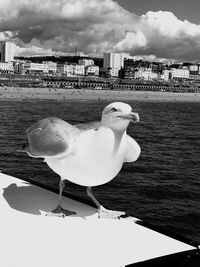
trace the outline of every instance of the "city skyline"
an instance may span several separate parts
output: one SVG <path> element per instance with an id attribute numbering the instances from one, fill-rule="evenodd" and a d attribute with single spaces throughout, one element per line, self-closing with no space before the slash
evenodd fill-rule
<path id="1" fill-rule="evenodd" d="M 0 17 L 1 21 L 0 30 L 0 41 L 11 39 L 15 41 L 16 56 L 52 55 L 66 55 L 75 54 L 75 49 L 88 55 L 102 57 L 105 52 L 113 52 L 128 53 L 132 56 L 146 60 L 153 61 L 174 60 L 178 62 L 200 62 L 200 18 L 198 18 L 198 10 L 200 10 L 200 3 L 196 0 L 191 0 L 189 3 L 184 0 L 171 1 L 149 0 L 147 4 L 144 0 L 119 0 L 115 1 L 111 0 L 103 0 L 100 2 L 96 0 L 59 0 L 55 1 L 51 0 L 47 0 L 42 2 L 38 0 L 33 1 L 31 0 L 10 1 L 2 0 L 0 3 Z"/>

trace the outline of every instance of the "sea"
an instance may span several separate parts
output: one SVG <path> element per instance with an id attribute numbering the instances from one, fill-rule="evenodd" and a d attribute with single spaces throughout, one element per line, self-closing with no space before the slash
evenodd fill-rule
<path id="1" fill-rule="evenodd" d="M 134 111 L 139 113 L 140 123 L 129 125 L 128 132 L 139 144 L 141 148 L 141 155 L 135 163 L 126 163 L 119 174 L 110 182 L 104 185 L 93 188 L 95 196 L 106 207 L 110 209 L 122 210 L 129 214 L 165 231 L 180 235 L 194 242 L 200 243 L 200 104 L 189 102 L 149 102 L 125 101 L 131 105 Z M 51 116 L 58 117 L 72 124 L 86 123 L 100 120 L 102 110 L 110 102 L 104 101 L 86 101 L 26 100 L 20 101 L 2 100 L 0 104 L 0 116 L 1 120 L 0 131 L 0 170 L 4 173 L 23 179 L 35 181 L 53 188 L 58 188 L 59 178 L 41 159 L 30 158 L 27 154 L 16 152 L 27 142 L 26 129 L 40 119 Z M 87 199 L 85 188 L 68 182 L 65 189 L 68 193 Z"/>

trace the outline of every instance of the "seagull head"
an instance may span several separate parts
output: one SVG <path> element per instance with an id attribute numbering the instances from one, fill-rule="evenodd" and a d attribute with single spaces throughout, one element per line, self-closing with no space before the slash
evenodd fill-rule
<path id="1" fill-rule="evenodd" d="M 132 112 L 132 109 L 130 105 L 125 103 L 119 102 L 115 102 L 110 104 L 105 107 L 102 113 L 101 124 L 110 128 L 117 131 L 125 131 L 128 126 L 130 122 L 139 122 L 139 117 L 138 113 L 136 113 Z"/>

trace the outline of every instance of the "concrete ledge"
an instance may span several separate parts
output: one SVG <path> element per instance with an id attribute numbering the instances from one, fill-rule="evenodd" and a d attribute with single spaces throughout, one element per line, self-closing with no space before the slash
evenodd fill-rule
<path id="1" fill-rule="evenodd" d="M 46 212 L 51 210 L 56 206 L 58 195 L 53 192 L 13 177 L 0 173 L 0 210 L 1 214 L 0 241 L 0 266 L 5 267 L 50 267 L 61 266 L 78 267 L 82 266 L 101 267 L 118 267 L 150 260 L 172 254 L 193 250 L 195 247 L 166 236 L 136 223 L 138 218 L 130 217 L 118 220 L 108 219 L 98 219 L 96 209 L 92 207 L 66 197 L 63 198 L 63 206 L 69 209 L 76 211 L 77 215 L 62 218 L 45 216 Z"/>

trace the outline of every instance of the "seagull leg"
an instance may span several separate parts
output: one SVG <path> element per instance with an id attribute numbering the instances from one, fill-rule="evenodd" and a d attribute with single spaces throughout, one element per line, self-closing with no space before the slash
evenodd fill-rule
<path id="1" fill-rule="evenodd" d="M 121 211 L 115 211 L 109 210 L 103 207 L 94 196 L 92 191 L 92 187 L 87 187 L 87 194 L 93 201 L 96 205 L 98 209 L 98 218 L 102 218 L 103 217 L 108 218 L 112 218 L 119 219 L 120 217 L 121 216 L 126 214 L 125 212 Z"/>
<path id="2" fill-rule="evenodd" d="M 59 185 L 60 190 L 59 191 L 59 199 L 57 207 L 53 210 L 50 212 L 46 214 L 50 216 L 56 216 L 65 218 L 63 217 L 67 216 L 74 215 L 77 213 L 73 211 L 72 211 L 62 208 L 61 202 L 63 189 L 65 186 L 65 181 L 61 179 Z"/>

